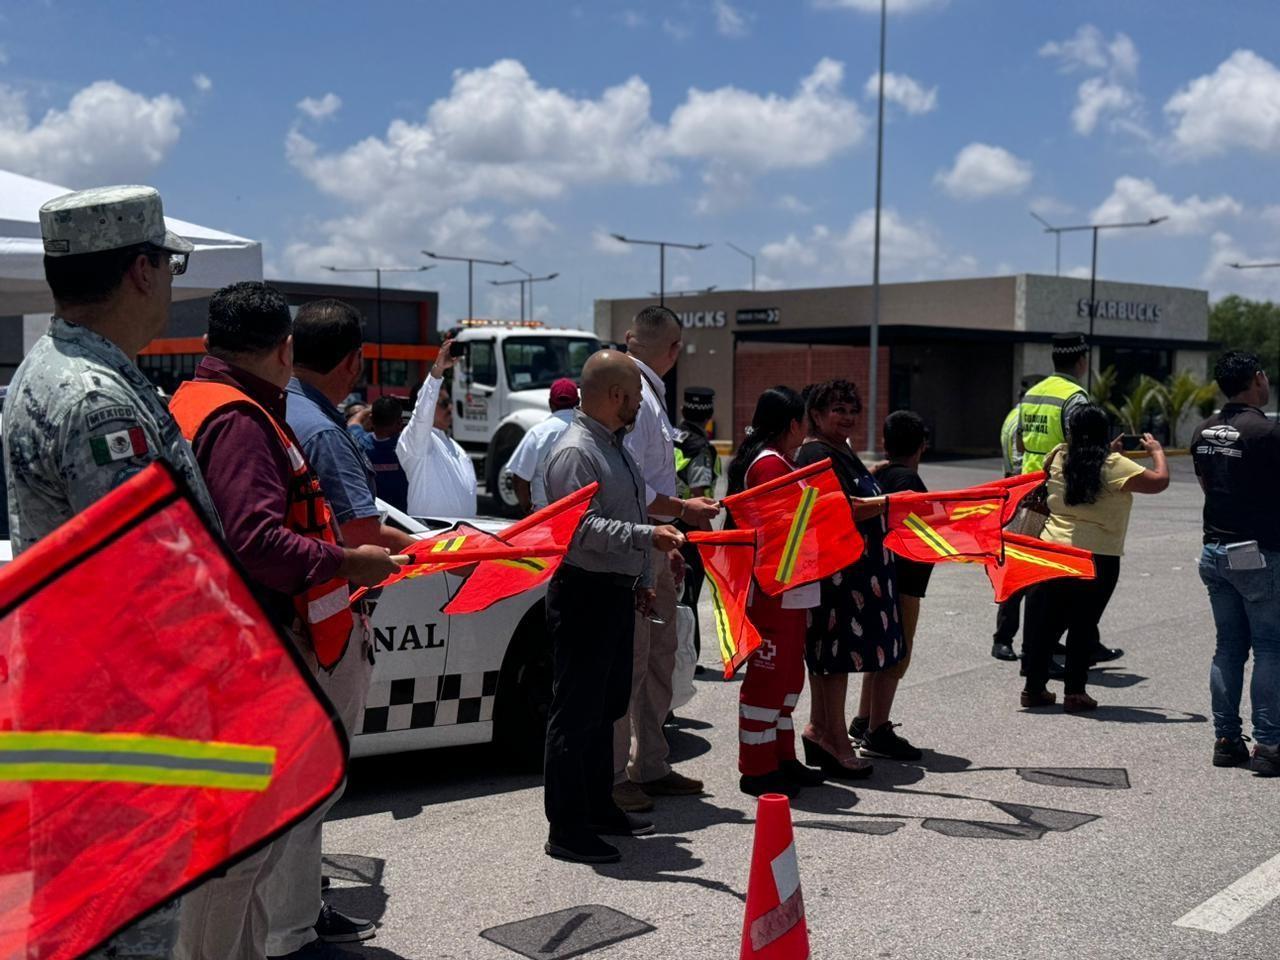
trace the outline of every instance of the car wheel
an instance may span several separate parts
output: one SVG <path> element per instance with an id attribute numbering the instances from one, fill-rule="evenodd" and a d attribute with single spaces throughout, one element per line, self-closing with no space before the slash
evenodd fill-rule
<path id="1" fill-rule="evenodd" d="M 504 758 L 518 769 L 531 771 L 542 769 L 546 726 L 550 704 L 553 672 L 550 639 L 546 626 L 544 607 L 541 601 L 527 612 L 511 642 L 502 665 L 494 712 L 495 726 L 494 739 Z"/>
<path id="2" fill-rule="evenodd" d="M 507 463 L 523 435 L 516 429 L 509 427 L 497 436 L 487 457 L 486 482 L 487 490 L 495 505 L 496 510 L 504 517 L 517 518 L 522 514 L 515 491 L 511 473 L 507 468 Z"/>

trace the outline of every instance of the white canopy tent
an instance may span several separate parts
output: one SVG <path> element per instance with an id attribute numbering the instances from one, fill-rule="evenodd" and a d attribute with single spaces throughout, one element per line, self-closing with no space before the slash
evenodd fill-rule
<path id="1" fill-rule="evenodd" d="M 0 316 L 47 314 L 53 310 L 52 298 L 44 280 L 43 253 L 38 214 L 40 206 L 53 198 L 71 191 L 67 188 L 0 170 Z M 187 271 L 175 280 L 173 297 L 178 300 L 202 297 L 231 282 L 262 279 L 262 250 L 259 242 L 166 216 L 167 228 L 194 243 Z"/>

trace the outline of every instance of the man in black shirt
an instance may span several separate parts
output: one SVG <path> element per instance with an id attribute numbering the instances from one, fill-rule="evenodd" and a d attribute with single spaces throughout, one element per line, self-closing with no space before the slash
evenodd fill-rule
<path id="1" fill-rule="evenodd" d="M 1249 761 L 1252 769 L 1262 776 L 1280 776 L 1280 502 L 1274 493 L 1280 474 L 1280 426 L 1267 418 L 1262 409 L 1270 399 L 1270 383 L 1257 355 L 1242 351 L 1228 351 L 1215 365 L 1215 379 L 1229 402 L 1196 429 L 1193 442 L 1194 466 L 1205 494 L 1204 521 L 1204 549 L 1198 567 L 1207 589 L 1218 634 L 1210 679 L 1216 741 L 1213 758 L 1214 766 L 1234 766 Z M 1244 666 L 1252 649 L 1254 664 L 1250 693 L 1255 747 L 1251 762 L 1243 739 L 1240 711 Z"/>

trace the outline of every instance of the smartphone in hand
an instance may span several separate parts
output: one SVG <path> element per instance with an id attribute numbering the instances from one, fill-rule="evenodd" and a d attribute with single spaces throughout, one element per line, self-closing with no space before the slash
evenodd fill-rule
<path id="1" fill-rule="evenodd" d="M 1143 437 L 1139 434 L 1122 434 L 1121 439 L 1122 449 L 1126 451 L 1133 451 L 1143 449 Z"/>

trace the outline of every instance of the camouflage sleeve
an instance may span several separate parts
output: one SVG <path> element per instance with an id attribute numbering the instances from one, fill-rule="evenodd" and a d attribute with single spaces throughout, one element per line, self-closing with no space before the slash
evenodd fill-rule
<path id="1" fill-rule="evenodd" d="M 117 385 L 99 380 L 97 388 L 79 398 L 70 408 L 57 432 L 55 452 L 61 477 L 71 508 L 78 513 L 161 456 L 161 445 L 148 418 L 131 392 Z"/>
<path id="2" fill-rule="evenodd" d="M 714 461 L 718 454 L 714 447 L 708 445 L 705 449 L 690 461 L 685 470 L 685 479 L 688 487 L 694 490 L 713 487 L 715 482 Z"/>

